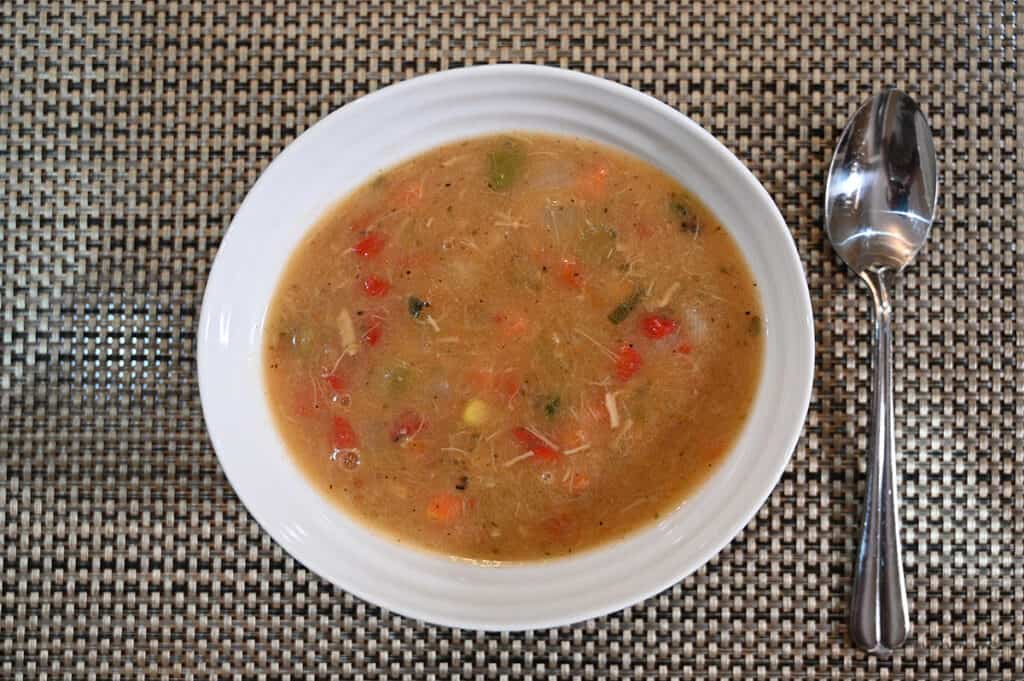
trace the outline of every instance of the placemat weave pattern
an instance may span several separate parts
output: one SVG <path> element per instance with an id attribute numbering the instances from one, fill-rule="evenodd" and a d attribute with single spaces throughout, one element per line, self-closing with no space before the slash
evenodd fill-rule
<path id="1" fill-rule="evenodd" d="M 1020 10 L 1013 2 L 845 3 L 819 2 L 500 2 L 204 3 L 0 3 L 0 333 L 0 679 L 466 678 L 1024 678 L 1024 226 L 1024 73 Z M 542 62 L 604 75 L 661 98 L 717 134 L 763 181 L 784 213 L 804 260 L 817 316 L 817 381 L 804 436 L 781 484 L 753 522 L 706 568 L 655 598 L 612 616 L 557 630 L 500 636 L 431 626 L 382 611 L 324 583 L 284 554 L 256 525 L 226 483 L 204 432 L 195 378 L 195 331 L 204 280 L 230 217 L 262 169 L 297 134 L 330 111 L 371 90 L 423 72 L 490 61 Z M 841 126 L 859 102 L 885 84 L 904 87 L 919 99 L 936 133 L 942 168 L 941 212 L 930 243 L 904 279 L 899 296 L 896 363 L 906 557 L 915 631 L 910 645 L 890 659 L 868 658 L 845 643 L 845 613 L 862 489 L 868 358 L 868 298 L 826 245 L 820 209 L 827 162 Z"/>

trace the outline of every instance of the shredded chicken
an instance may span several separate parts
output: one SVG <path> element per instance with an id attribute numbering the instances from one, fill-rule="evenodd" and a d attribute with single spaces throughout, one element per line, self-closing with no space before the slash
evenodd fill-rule
<path id="1" fill-rule="evenodd" d="M 666 291 L 657 302 L 657 307 L 666 307 L 671 301 L 675 293 L 680 287 L 680 282 L 674 282 Z"/>
<path id="2" fill-rule="evenodd" d="M 351 316 L 348 309 L 342 309 L 338 321 L 343 347 L 343 354 L 356 355 L 359 348 L 354 326 Z"/>
<path id="3" fill-rule="evenodd" d="M 605 392 L 605 405 L 609 415 L 610 427 L 613 429 L 617 429 L 620 424 L 620 418 L 616 401 L 615 393 L 609 392 Z"/>
<path id="4" fill-rule="evenodd" d="M 530 450 L 521 455 L 514 458 L 508 461 L 503 464 L 505 467 L 509 467 L 534 456 L 534 452 Z"/>

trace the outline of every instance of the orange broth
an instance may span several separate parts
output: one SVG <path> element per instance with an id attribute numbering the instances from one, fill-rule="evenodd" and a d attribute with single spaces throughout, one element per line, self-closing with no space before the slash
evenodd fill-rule
<path id="1" fill-rule="evenodd" d="M 734 241 L 709 211 L 669 176 L 645 162 L 587 140 L 527 133 L 468 139 L 429 151 L 377 176 L 328 211 L 293 254 L 271 303 L 264 331 L 266 390 L 279 431 L 299 466 L 319 492 L 361 521 L 403 543 L 463 558 L 502 561 L 533 560 L 579 552 L 647 525 L 679 504 L 719 464 L 743 426 L 759 382 L 764 345 L 757 287 Z"/>

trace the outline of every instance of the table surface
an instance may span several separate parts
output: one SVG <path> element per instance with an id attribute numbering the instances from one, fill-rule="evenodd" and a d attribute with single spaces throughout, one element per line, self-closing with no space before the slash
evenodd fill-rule
<path id="1" fill-rule="evenodd" d="M 501 3 L 497 2 L 203 3 L 0 3 L 0 316 L 0 677 L 7 679 L 319 677 L 360 678 L 779 678 L 1021 678 L 1024 673 L 1024 244 L 1024 73 L 1020 9 L 1011 2 L 887 3 L 779 2 Z M 231 216 L 260 172 L 298 133 L 335 108 L 379 87 L 425 72 L 493 61 L 540 62 L 599 74 L 660 98 L 708 128 L 754 171 L 780 206 L 801 252 L 816 313 L 817 373 L 805 432 L 783 479 L 754 520 L 705 568 L 654 598 L 612 615 L 555 630 L 495 635 L 437 627 L 389 613 L 329 585 L 285 554 L 254 522 L 227 483 L 204 431 L 195 376 L 195 330 L 205 278 Z M 940 211 L 931 239 L 898 292 L 896 378 L 906 566 L 914 629 L 909 645 L 888 660 L 866 656 L 846 644 L 845 615 L 862 489 L 868 392 L 869 298 L 829 249 L 821 224 L 825 173 L 837 135 L 857 104 L 884 85 L 900 86 L 918 98 L 935 131 L 941 167 Z"/>

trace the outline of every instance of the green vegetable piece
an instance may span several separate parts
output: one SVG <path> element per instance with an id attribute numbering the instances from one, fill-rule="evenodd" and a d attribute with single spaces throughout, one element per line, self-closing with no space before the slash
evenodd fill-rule
<path id="1" fill-rule="evenodd" d="M 578 247 L 580 259 L 586 264 L 593 266 L 607 262 L 614 256 L 617 234 L 614 229 L 606 225 L 587 223 L 582 230 Z"/>
<path id="2" fill-rule="evenodd" d="M 690 217 L 691 213 L 690 209 L 682 199 L 676 195 L 671 195 L 669 201 L 669 210 L 675 215 L 680 218 L 686 218 Z"/>
<path id="3" fill-rule="evenodd" d="M 751 317 L 749 321 L 748 332 L 751 336 L 757 336 L 761 335 L 762 330 L 763 326 L 761 318 L 756 315 Z"/>
<path id="4" fill-rule="evenodd" d="M 634 291 L 626 300 L 621 303 L 609 313 L 608 318 L 610 322 L 617 325 L 624 321 L 631 313 L 640 301 L 644 290 L 638 286 Z"/>
<path id="5" fill-rule="evenodd" d="M 422 311 L 426 308 L 430 306 L 430 303 L 415 296 L 410 296 L 408 299 L 408 310 L 410 315 L 414 318 L 420 318 Z"/>
<path id="6" fill-rule="evenodd" d="M 674 194 L 670 196 L 668 205 L 670 213 L 678 220 L 680 231 L 689 234 L 696 234 L 699 230 L 699 224 L 695 215 L 683 198 Z"/>
<path id="7" fill-rule="evenodd" d="M 560 396 L 554 396 L 548 399 L 544 405 L 544 411 L 548 418 L 552 418 L 556 415 L 560 408 L 561 402 Z"/>
<path id="8" fill-rule="evenodd" d="M 403 391 L 409 384 L 411 377 L 411 373 L 409 367 L 404 365 L 396 365 L 385 370 L 383 374 L 383 379 L 385 387 L 390 393 L 398 393 Z"/>
<path id="9" fill-rule="evenodd" d="M 504 142 L 501 147 L 491 152 L 488 157 L 488 183 L 491 188 L 497 190 L 503 190 L 509 188 L 517 179 L 521 173 L 526 154 L 522 146 L 517 142 L 511 140 Z"/>

